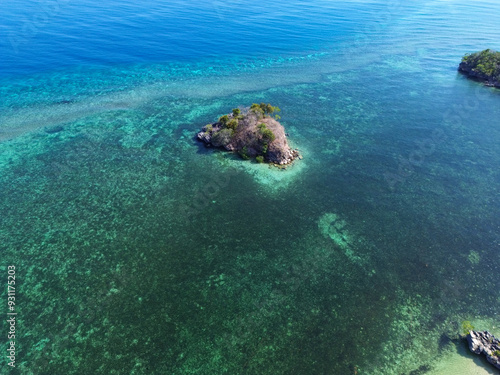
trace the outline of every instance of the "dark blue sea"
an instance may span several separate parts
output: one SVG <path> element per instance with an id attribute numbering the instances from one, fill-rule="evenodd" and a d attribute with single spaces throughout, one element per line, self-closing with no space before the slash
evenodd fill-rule
<path id="1" fill-rule="evenodd" d="M 456 70 L 464 54 L 487 49 L 500 50 L 499 3 L 495 1 L 435 0 L 364 0 L 188 1 L 4 0 L 0 14 L 0 266 L 2 319 L 0 373 L 30 375 L 150 374 L 349 375 L 450 375 L 495 374 L 494 368 L 468 350 L 462 336 L 468 327 L 500 334 L 500 91 L 464 77 Z M 303 157 L 285 170 L 241 159 L 234 154 L 202 147 L 194 138 L 201 127 L 235 108 L 263 102 L 281 107 L 280 120 Z M 7 275 L 15 267 L 15 295 L 7 293 Z M 16 312 L 15 339 L 9 337 L 8 312 Z M 15 345 L 15 368 L 6 354 L 13 340 Z"/>

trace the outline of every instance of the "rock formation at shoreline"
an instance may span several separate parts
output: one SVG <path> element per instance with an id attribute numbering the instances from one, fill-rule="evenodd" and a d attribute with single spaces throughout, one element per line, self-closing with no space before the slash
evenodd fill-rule
<path id="1" fill-rule="evenodd" d="M 243 159 L 255 158 L 257 162 L 265 162 L 283 166 L 292 163 L 295 158 L 299 157 L 298 151 L 290 148 L 287 141 L 284 127 L 277 120 L 280 116 L 270 117 L 274 113 L 280 109 L 269 104 L 262 103 L 260 104 L 253 104 L 250 108 L 240 109 L 235 109 L 229 114 L 222 116 L 217 122 L 203 126 L 202 131 L 197 134 L 197 138 L 202 141 L 208 146 L 223 148 L 229 151 L 237 152 Z"/>
<path id="2" fill-rule="evenodd" d="M 500 88 L 500 52 L 496 52 L 488 49 L 479 52 L 467 54 L 463 57 L 458 69 L 461 72 L 465 74 L 469 77 L 483 81 L 485 85 Z"/>
<path id="3" fill-rule="evenodd" d="M 489 362 L 498 369 L 500 369 L 500 340 L 496 339 L 492 334 L 487 331 L 475 331 L 471 330 L 467 336 L 467 339 L 469 344 L 469 348 L 473 353 L 478 354 L 484 354 Z"/>

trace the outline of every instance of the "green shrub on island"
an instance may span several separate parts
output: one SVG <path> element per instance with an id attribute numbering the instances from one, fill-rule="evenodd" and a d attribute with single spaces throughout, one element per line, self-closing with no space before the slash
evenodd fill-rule
<path id="1" fill-rule="evenodd" d="M 250 106 L 250 111 L 258 115 L 259 118 L 264 116 L 264 112 L 261 107 L 257 103 L 253 103 L 251 107 Z"/>
<path id="2" fill-rule="evenodd" d="M 276 106 L 276 107 L 268 103 L 267 104 L 263 103 L 260 103 L 260 106 L 264 112 L 266 114 L 270 115 L 274 113 L 275 112 L 279 112 L 280 110 L 280 108 Z"/>
<path id="3" fill-rule="evenodd" d="M 496 350 L 492 352 L 492 355 L 500 358 L 500 350 Z"/>
<path id="4" fill-rule="evenodd" d="M 232 134 L 233 136 L 233 130 L 231 129 L 226 128 L 222 129 L 216 133 L 215 133 L 211 139 L 212 144 L 216 147 L 219 147 L 227 145 L 231 140 Z"/>
<path id="5" fill-rule="evenodd" d="M 224 115 L 219 118 L 219 122 L 224 126 L 229 122 L 229 117 L 228 115 Z"/>
<path id="6" fill-rule="evenodd" d="M 233 130 L 231 131 L 236 131 L 236 129 L 238 126 L 238 120 L 236 119 L 231 119 L 226 125 L 225 123 L 226 128 Z"/>
<path id="7" fill-rule="evenodd" d="M 260 124 L 265 126 L 261 127 L 259 127 L 260 132 L 262 136 L 263 143 L 266 144 L 272 143 L 275 139 L 276 138 L 275 135 L 271 130 L 267 128 L 265 124 Z"/>
<path id="8" fill-rule="evenodd" d="M 469 332 L 474 330 L 474 328 L 471 323 L 470 321 L 463 321 L 462 324 L 462 333 L 465 335 L 469 335 L 467 334 L 471 333 Z"/>
<path id="9" fill-rule="evenodd" d="M 258 104 L 254 102 L 250 108 L 250 110 L 256 113 L 264 115 L 270 115 L 274 113 L 275 112 L 279 112 L 280 108 L 276 106 L 276 107 L 268 103 L 262 103 Z"/>
<path id="10" fill-rule="evenodd" d="M 256 161 L 259 163 L 263 163 L 264 161 L 264 157 L 260 155 L 258 156 L 256 156 Z"/>
<path id="11" fill-rule="evenodd" d="M 267 128 L 266 124 L 262 123 L 257 126 L 257 128 L 258 128 L 261 135 L 262 135 L 263 139 L 266 143 L 270 143 L 275 140 L 275 136 L 273 132 Z"/>
<path id="12" fill-rule="evenodd" d="M 232 113 L 234 117 L 238 117 L 241 113 L 241 110 L 238 108 L 236 108 L 232 110 Z"/>
<path id="13" fill-rule="evenodd" d="M 275 136 L 273 132 L 271 130 L 267 129 L 265 129 L 262 133 L 262 137 L 264 141 L 265 144 L 268 144 L 274 141 L 275 140 Z"/>
<path id="14" fill-rule="evenodd" d="M 249 160 L 250 158 L 248 154 L 248 150 L 246 146 L 241 149 L 243 150 L 240 150 L 239 155 L 245 160 Z"/>
<path id="15" fill-rule="evenodd" d="M 267 127 L 265 123 L 261 123 L 257 125 L 258 130 L 261 135 L 261 153 L 266 154 L 268 150 L 268 145 L 274 141 L 276 137 L 274 133 L 269 129 Z"/>

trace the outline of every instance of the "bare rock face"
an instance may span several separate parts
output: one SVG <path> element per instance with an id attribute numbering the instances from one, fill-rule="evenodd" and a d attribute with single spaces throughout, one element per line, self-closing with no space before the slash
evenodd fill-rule
<path id="1" fill-rule="evenodd" d="M 218 122 L 204 126 L 201 132 L 197 133 L 197 138 L 208 146 L 220 147 L 230 151 L 238 152 L 245 159 L 256 157 L 262 161 L 279 165 L 286 165 L 291 163 L 295 158 L 299 157 L 298 151 L 290 148 L 287 141 L 284 127 L 275 119 L 260 112 L 246 108 L 239 114 L 231 114 L 221 117 Z"/>
<path id="2" fill-rule="evenodd" d="M 489 362 L 498 369 L 500 369 L 500 341 L 487 331 L 475 331 L 471 330 L 467 336 L 467 339 L 469 344 L 469 348 L 473 353 L 478 354 L 484 354 Z"/>

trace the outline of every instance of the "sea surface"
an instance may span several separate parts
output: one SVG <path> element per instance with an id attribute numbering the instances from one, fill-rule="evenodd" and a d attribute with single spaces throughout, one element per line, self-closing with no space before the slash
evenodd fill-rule
<path id="1" fill-rule="evenodd" d="M 0 245 L 2 336 L 1 374 L 43 375 L 134 374 L 382 375 L 495 374 L 485 361 L 469 353 L 460 335 L 466 322 L 500 336 L 500 91 L 467 79 L 456 71 L 462 55 L 488 48 L 500 50 L 499 2 L 454 0 L 363 0 L 187 1 L 5 0 L 0 15 Z M 304 158 L 285 170 L 238 159 L 235 155 L 203 147 L 194 139 L 198 129 L 234 108 L 255 103 L 268 102 L 281 108 L 281 121 Z M 16 368 L 8 367 L 7 276 L 10 265 L 16 267 Z"/>

